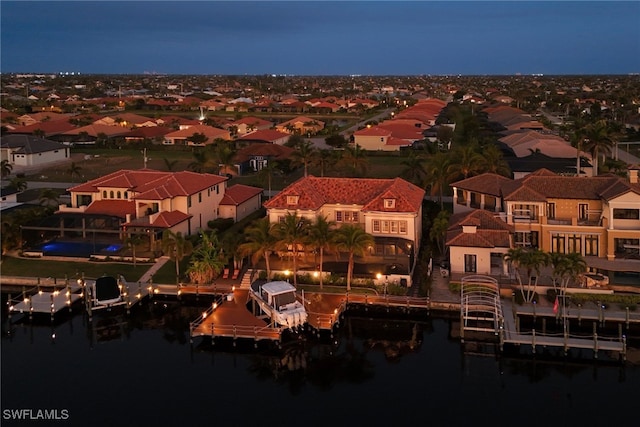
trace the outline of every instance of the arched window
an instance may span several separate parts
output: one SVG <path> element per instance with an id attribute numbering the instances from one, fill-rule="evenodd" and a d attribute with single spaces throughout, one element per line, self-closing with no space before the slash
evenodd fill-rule
<path id="1" fill-rule="evenodd" d="M 113 199 L 114 197 L 114 191 L 110 191 L 110 198 Z"/>
<path id="2" fill-rule="evenodd" d="M 121 192 L 119 191 L 117 191 L 117 199 L 120 199 L 121 197 Z"/>
<path id="3" fill-rule="evenodd" d="M 107 198 L 107 192 L 105 189 L 103 192 L 102 198 L 105 199 Z"/>
<path id="4" fill-rule="evenodd" d="M 124 198 L 127 199 L 128 199 L 128 192 L 125 191 L 124 194 Z"/>

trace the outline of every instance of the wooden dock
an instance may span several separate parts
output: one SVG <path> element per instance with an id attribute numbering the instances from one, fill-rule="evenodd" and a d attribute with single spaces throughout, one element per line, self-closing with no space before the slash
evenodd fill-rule
<path id="1" fill-rule="evenodd" d="M 246 307 L 248 299 L 248 289 L 235 289 L 230 293 L 219 296 L 205 312 L 190 324 L 190 333 L 191 339 L 201 336 L 233 338 L 235 340 L 239 338 L 252 339 L 256 342 L 263 340 L 280 341 L 284 328 L 274 326 L 254 316 Z"/>
<path id="2" fill-rule="evenodd" d="M 502 304 L 505 315 L 499 331 L 500 344 L 531 345 L 534 354 L 537 346 L 559 347 L 564 349 L 565 355 L 570 348 L 589 349 L 593 350 L 596 358 L 599 350 L 611 351 L 618 352 L 624 359 L 626 356 L 626 338 L 624 335 L 617 337 L 608 337 L 600 336 L 594 331 L 593 335 L 587 336 L 570 334 L 568 328 L 564 328 L 564 332 L 557 334 L 540 333 L 534 329 L 529 332 L 522 332 L 518 326 L 517 315 L 520 311 L 522 307 L 517 308 L 512 304 L 511 300 L 503 299 Z M 546 309 L 542 311 L 546 315 L 552 314 L 556 316 L 552 308 Z M 600 317 L 595 318 L 591 312 L 590 317 L 594 319 L 599 319 Z M 528 310 L 522 310 L 528 313 L 529 314 Z"/>
<path id="3" fill-rule="evenodd" d="M 34 313 L 41 313 L 50 314 L 52 317 L 61 310 L 66 307 L 70 307 L 73 303 L 82 299 L 83 295 L 81 292 L 82 286 L 76 283 L 69 282 L 66 286 L 60 289 L 50 289 L 46 291 L 38 287 L 34 287 L 27 290 L 26 287 L 22 292 L 20 298 L 16 299 L 10 298 L 8 302 L 10 313 L 28 313 L 30 316 Z"/>
<path id="4" fill-rule="evenodd" d="M 226 293 L 232 293 L 236 287 L 235 285 L 227 284 L 199 285 L 187 285 L 181 284 L 179 285 L 153 284 L 153 293 L 157 295 L 179 296 L 186 295 L 194 295 L 196 296 L 201 295 L 214 296 Z"/>

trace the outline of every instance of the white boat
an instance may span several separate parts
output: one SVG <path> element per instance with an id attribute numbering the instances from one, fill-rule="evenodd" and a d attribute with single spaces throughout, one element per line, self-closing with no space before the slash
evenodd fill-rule
<path id="1" fill-rule="evenodd" d="M 308 316 L 303 303 L 298 300 L 296 294 L 296 288 L 288 282 L 282 281 L 274 281 L 262 284 L 256 283 L 252 284 L 251 289 L 252 295 L 259 305 L 261 310 L 267 315 L 276 323 L 281 326 L 290 328 L 290 329 L 303 326 L 307 321 Z"/>

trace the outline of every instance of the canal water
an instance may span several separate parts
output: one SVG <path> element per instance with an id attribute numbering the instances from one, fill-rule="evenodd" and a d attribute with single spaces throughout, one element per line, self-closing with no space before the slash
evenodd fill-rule
<path id="1" fill-rule="evenodd" d="M 338 425 L 376 426 L 435 425 L 559 426 L 638 425 L 640 415 L 635 405 L 640 385 L 640 368 L 629 362 L 607 362 L 602 356 L 597 362 L 586 353 L 576 357 L 546 357 L 542 350 L 535 355 L 515 351 L 497 355 L 492 344 L 462 345 L 456 335 L 459 325 L 456 318 L 432 313 L 412 316 L 364 312 L 350 314 L 342 321 L 336 335 L 290 337 L 280 348 L 262 341 L 256 349 L 252 343 L 197 338 L 191 345 L 187 325 L 199 315 L 205 303 L 152 300 L 134 308 L 130 315 L 116 311 L 95 316 L 90 323 L 81 309 L 69 314 L 61 313 L 53 323 L 47 316 L 31 319 L 14 316 L 8 320 L 3 303 L 1 425 L 146 426 L 315 426 Z M 29 421 L 15 419 L 27 416 Z"/>

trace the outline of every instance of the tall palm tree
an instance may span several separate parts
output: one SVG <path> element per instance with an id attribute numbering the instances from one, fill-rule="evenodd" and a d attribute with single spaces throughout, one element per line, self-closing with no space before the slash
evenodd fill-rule
<path id="1" fill-rule="evenodd" d="M 280 172 L 279 166 L 277 161 L 273 160 L 268 160 L 266 165 L 263 166 L 258 173 L 258 177 L 262 180 L 265 178 L 267 179 L 268 189 L 268 196 L 270 199 L 272 195 L 271 190 L 272 185 L 272 180 L 276 173 Z"/>
<path id="2" fill-rule="evenodd" d="M 135 268 L 136 264 L 136 251 L 137 247 L 144 241 L 143 235 L 137 234 L 131 234 L 125 239 L 124 243 L 132 251 L 133 265 Z"/>
<path id="3" fill-rule="evenodd" d="M 315 222 L 310 225 L 309 232 L 309 244 L 319 250 L 319 262 L 320 278 L 319 276 L 320 289 L 323 289 L 323 265 L 324 251 L 332 249 L 333 228 L 335 225 L 335 221 L 328 221 L 326 217 L 318 216 Z"/>
<path id="4" fill-rule="evenodd" d="M 585 272 L 587 268 L 587 264 L 582 255 L 576 252 L 566 253 L 568 254 L 558 253 L 553 253 L 549 254 L 550 263 L 553 267 L 554 283 L 554 289 L 556 286 L 556 279 L 559 279 L 560 289 L 560 293 L 564 294 L 570 282 L 577 282 L 579 275 Z"/>
<path id="5" fill-rule="evenodd" d="M 194 159 L 188 166 L 189 169 L 194 172 L 202 173 L 208 170 L 211 163 L 208 152 L 207 150 L 195 148 L 192 154 Z"/>
<path id="6" fill-rule="evenodd" d="M 424 182 L 427 174 L 425 168 L 425 158 L 422 154 L 418 154 L 414 151 L 410 151 L 408 157 L 404 159 L 401 163 L 404 167 L 404 169 L 401 173 L 401 177 L 402 177 L 415 184 L 420 185 Z"/>
<path id="7" fill-rule="evenodd" d="M 215 148 L 213 152 L 213 158 L 218 168 L 218 173 L 223 173 L 223 170 L 227 172 L 227 173 L 232 171 L 235 169 L 234 160 L 236 153 L 235 146 L 232 142 L 228 142 L 223 140 L 216 140 Z"/>
<path id="8" fill-rule="evenodd" d="M 350 176 L 365 176 L 369 163 L 366 155 L 366 151 L 357 144 L 353 146 L 347 146 L 343 152 L 339 164 L 343 168 L 347 170 Z"/>
<path id="9" fill-rule="evenodd" d="M 308 232 L 311 222 L 306 218 L 293 213 L 287 213 L 282 222 L 275 224 L 273 230 L 274 234 L 278 240 L 277 246 L 285 250 L 291 250 L 293 258 L 293 272 L 294 286 L 297 286 L 297 268 L 298 256 L 300 249 L 305 250 L 305 247 L 308 242 Z"/>
<path id="10" fill-rule="evenodd" d="M 295 150 L 292 154 L 293 160 L 295 165 L 302 165 L 304 168 L 304 176 L 307 177 L 308 175 L 308 166 L 312 160 L 315 154 L 316 149 L 310 141 L 304 140 L 295 145 Z"/>
<path id="11" fill-rule="evenodd" d="M 360 227 L 356 225 L 346 224 L 337 229 L 334 238 L 333 242 L 337 250 L 349 253 L 348 254 L 347 291 L 351 291 L 351 282 L 353 274 L 354 262 L 354 256 L 363 256 L 368 248 L 374 244 L 374 240 L 373 236 L 367 233 Z"/>
<path id="12" fill-rule="evenodd" d="M 451 154 L 451 162 L 449 166 L 450 179 L 466 178 L 478 174 L 482 169 L 483 157 L 478 153 L 479 148 L 477 144 L 470 144 L 468 145 L 456 148 Z"/>
<path id="13" fill-rule="evenodd" d="M 326 149 L 320 149 L 315 151 L 313 156 L 311 160 L 311 164 L 316 167 L 320 168 L 320 176 L 324 177 L 325 170 L 328 166 L 332 164 L 331 159 L 334 151 Z"/>
<path id="14" fill-rule="evenodd" d="M 269 260 L 270 253 L 276 246 L 276 239 L 272 232 L 273 227 L 268 217 L 264 217 L 253 222 L 244 230 L 245 242 L 239 245 L 239 253 L 244 256 L 250 256 L 253 267 L 258 263 L 261 258 L 264 258 L 267 272 L 267 278 L 271 278 L 271 272 Z"/>
<path id="15" fill-rule="evenodd" d="M 161 242 L 163 253 L 175 261 L 176 281 L 178 283 L 180 279 L 179 264 L 184 257 L 192 253 L 193 249 L 192 243 L 183 236 L 181 232 L 173 232 L 167 229 L 163 233 Z"/>
<path id="16" fill-rule="evenodd" d="M 437 215 L 432 224 L 429 233 L 429 237 L 432 242 L 435 242 L 437 247 L 440 254 L 444 254 L 445 249 L 445 243 L 446 235 L 449 224 L 449 212 L 445 210 L 441 210 Z"/>
<path id="17" fill-rule="evenodd" d="M 515 269 L 519 285 L 524 301 L 528 302 L 532 302 L 535 296 L 539 276 L 542 267 L 549 264 L 549 255 L 545 252 L 536 248 L 534 249 L 524 249 L 520 247 L 508 249 L 508 253 L 504 255 L 504 259 L 509 262 Z M 526 294 L 522 277 L 523 270 L 526 270 L 527 280 Z"/>
<path id="18" fill-rule="evenodd" d="M 592 154 L 594 170 L 594 175 L 598 175 L 598 167 L 600 155 L 605 155 L 611 152 L 614 145 L 614 143 L 609 133 L 609 129 L 606 120 L 600 120 L 588 125 L 584 130 L 582 145 L 584 149 Z"/>
<path id="19" fill-rule="evenodd" d="M 488 172 L 508 177 L 511 177 L 511 171 L 509 165 L 504 159 L 503 153 L 500 150 L 495 144 L 491 143 L 483 148 L 481 155 L 482 159 L 480 163 L 482 172 Z"/>
<path id="20" fill-rule="evenodd" d="M 192 281 L 199 284 L 211 284 L 216 276 L 217 277 L 224 267 L 224 263 L 217 236 L 214 234 L 210 236 L 206 233 L 203 233 L 200 243 L 194 250 L 191 259 L 187 272 Z"/>
<path id="21" fill-rule="evenodd" d="M 14 214 L 10 214 L 8 215 L 2 215 L 0 229 L 0 236 L 2 245 L 1 250 L 3 255 L 12 250 L 21 246 L 21 225 L 23 222 L 19 216 Z"/>
<path id="22" fill-rule="evenodd" d="M 1 161 L 0 165 L 1 177 L 5 177 L 11 174 L 12 170 L 13 170 L 13 166 L 7 159 Z"/>
<path id="23" fill-rule="evenodd" d="M 40 190 L 39 199 L 41 205 L 48 206 L 52 205 L 57 206 L 59 199 L 59 195 L 55 190 L 48 188 Z"/>
<path id="24" fill-rule="evenodd" d="M 78 165 L 74 162 L 73 161 L 67 170 L 67 172 L 70 176 L 71 180 L 71 182 L 75 182 L 73 180 L 74 176 L 78 176 L 80 179 L 81 175 L 80 173 L 82 169 L 82 167 Z"/>
<path id="25" fill-rule="evenodd" d="M 450 174 L 449 170 L 450 160 L 450 156 L 445 153 L 438 153 L 430 157 L 425 168 L 426 172 L 425 185 L 430 188 L 430 193 L 433 197 L 436 193 L 439 197 L 440 206 L 442 211 L 444 209 L 443 198 L 444 188 L 448 183 Z"/>

